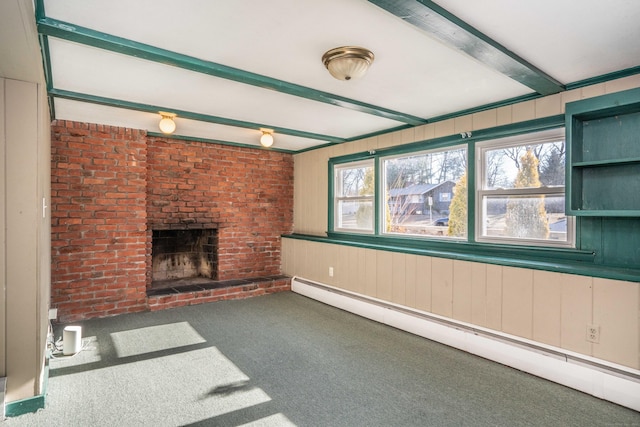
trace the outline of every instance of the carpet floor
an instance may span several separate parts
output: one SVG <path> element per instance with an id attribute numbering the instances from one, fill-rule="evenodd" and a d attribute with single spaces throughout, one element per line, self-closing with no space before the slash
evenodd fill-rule
<path id="1" fill-rule="evenodd" d="M 73 356 L 60 356 L 51 360 L 45 410 L 5 420 L 7 426 L 414 426 L 640 426 L 640 413 L 504 366 L 340 310 L 290 292 L 285 292 L 242 300 L 227 301 L 78 322 L 82 329 L 83 351 Z M 63 324 L 55 327 L 56 337 L 62 336 Z"/>

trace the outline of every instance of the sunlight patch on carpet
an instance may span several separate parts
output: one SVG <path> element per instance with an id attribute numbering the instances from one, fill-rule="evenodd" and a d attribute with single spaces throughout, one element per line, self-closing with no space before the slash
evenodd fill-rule
<path id="1" fill-rule="evenodd" d="M 113 341 L 118 357 L 126 357 L 182 347 L 206 342 L 188 322 L 178 322 L 169 324 L 135 329 L 126 331 L 111 333 L 111 337 Z"/>

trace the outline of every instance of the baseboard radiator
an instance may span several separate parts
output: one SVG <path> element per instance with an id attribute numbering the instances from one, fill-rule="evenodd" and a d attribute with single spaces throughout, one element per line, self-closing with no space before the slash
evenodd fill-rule
<path id="1" fill-rule="evenodd" d="M 476 355 L 514 368 L 635 410 L 640 412 L 640 371 L 532 341 L 457 321 L 348 291 L 299 277 L 293 277 L 291 285 L 291 291 L 361 316 Z"/>

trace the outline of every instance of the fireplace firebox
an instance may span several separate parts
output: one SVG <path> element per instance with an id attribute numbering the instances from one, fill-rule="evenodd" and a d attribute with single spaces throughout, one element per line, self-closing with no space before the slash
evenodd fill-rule
<path id="1" fill-rule="evenodd" d="M 189 279 L 203 278 L 213 280 L 217 280 L 217 242 L 218 238 L 216 229 L 182 229 L 178 230 L 152 230 L 152 282 L 151 287 L 164 287 L 174 281 L 184 282 Z"/>

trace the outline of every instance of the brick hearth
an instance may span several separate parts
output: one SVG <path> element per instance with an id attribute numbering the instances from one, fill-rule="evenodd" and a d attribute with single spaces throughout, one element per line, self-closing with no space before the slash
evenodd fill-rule
<path id="1" fill-rule="evenodd" d="M 52 126 L 52 306 L 58 309 L 59 320 L 67 321 L 175 306 L 223 299 L 244 297 L 288 289 L 288 279 L 280 277 L 280 236 L 291 232 L 293 219 L 293 160 L 290 154 L 271 151 L 147 136 L 145 131 L 57 120 Z M 216 228 L 218 236 L 217 273 L 214 277 L 222 283 L 235 280 L 251 282 L 215 289 L 191 290 L 174 295 L 146 295 L 151 286 L 151 253 L 152 229 Z"/>

